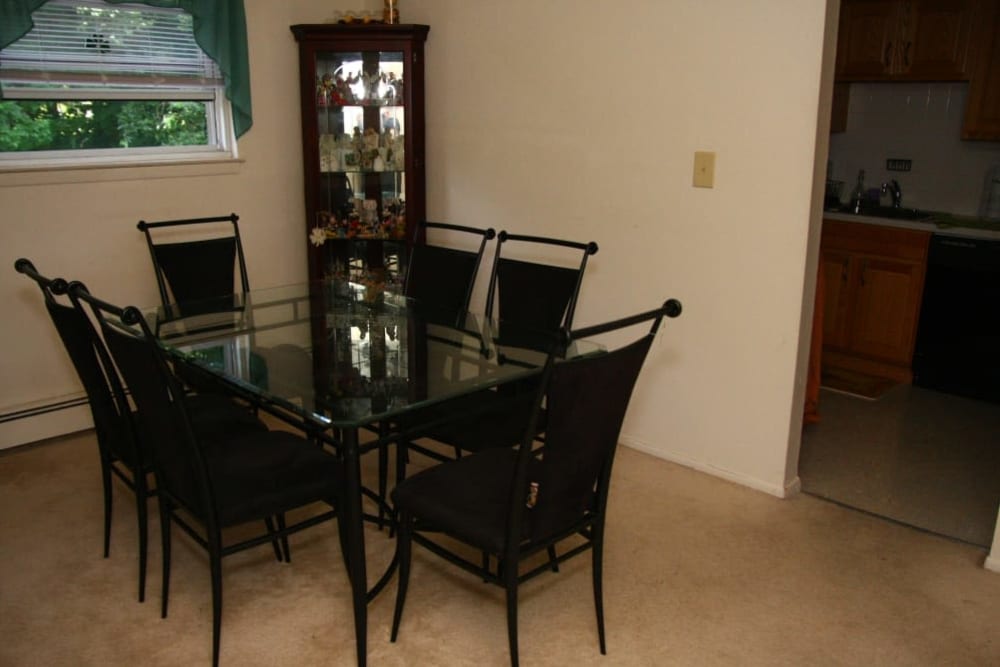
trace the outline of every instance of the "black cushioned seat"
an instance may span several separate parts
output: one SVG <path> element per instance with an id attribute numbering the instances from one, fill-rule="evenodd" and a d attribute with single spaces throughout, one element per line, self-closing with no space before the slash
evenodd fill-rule
<path id="1" fill-rule="evenodd" d="M 71 305 L 59 302 L 56 297 L 66 297 L 69 284 L 61 278 L 50 279 L 40 274 L 29 260 L 22 258 L 15 263 L 15 269 L 33 279 L 43 293 L 45 306 L 86 393 L 96 433 L 100 458 L 104 505 L 104 525 L 103 554 L 106 559 L 110 553 L 110 535 L 113 501 L 111 478 L 117 476 L 135 496 L 139 554 L 138 599 L 144 601 L 148 541 L 147 526 L 147 499 L 156 492 L 147 482 L 147 477 L 152 471 L 152 456 L 150 448 L 137 437 L 133 414 L 126 400 L 117 401 L 114 397 L 116 393 L 124 395 L 124 388 L 100 336 L 84 310 L 75 303 Z M 266 431 L 268 427 L 245 408 L 222 396 L 207 394 L 187 394 L 182 399 L 190 410 L 193 428 L 202 435 L 231 434 Z"/>
<path id="2" fill-rule="evenodd" d="M 637 378 L 663 317 L 680 315 L 680 303 L 671 299 L 660 308 L 570 333 L 564 329 L 561 344 L 553 344 L 536 382 L 535 396 L 517 448 L 482 449 L 417 473 L 399 483 L 391 494 L 399 517 L 397 545 L 399 577 L 391 640 L 397 638 L 409 583 L 412 543 L 416 543 L 486 581 L 505 587 L 508 635 L 511 665 L 518 665 L 517 620 L 517 594 L 519 583 L 556 567 L 558 563 L 589 550 L 592 554 L 592 584 L 601 653 L 605 652 L 602 576 L 604 529 L 612 466 L 620 431 Z M 564 359 L 568 342 L 614 331 L 651 321 L 649 333 L 617 349 Z M 474 563 L 441 534 L 452 538 L 482 553 L 482 564 Z M 537 424 L 544 404 L 548 418 L 544 446 L 536 447 Z M 525 565 L 526 559 L 546 551 L 549 559 L 536 566 Z M 564 543 L 567 549 L 557 556 L 554 545 Z"/>
<path id="3" fill-rule="evenodd" d="M 68 288 L 73 301 L 87 304 L 98 321 L 108 350 L 129 388 L 136 407 L 136 430 L 144 441 L 151 443 L 160 512 L 163 575 L 161 615 L 167 616 L 169 594 L 172 528 L 175 524 L 208 552 L 211 578 L 213 629 L 213 666 L 219 663 L 222 604 L 222 558 L 231 554 L 281 539 L 284 543 L 288 535 L 335 518 L 341 487 L 341 461 L 332 453 L 298 435 L 282 431 L 250 432 L 206 437 L 195 430 L 186 402 L 173 399 L 184 392 L 170 368 L 166 355 L 139 310 L 133 307 L 123 309 L 91 296 L 82 284 L 74 283 Z M 267 532 L 226 544 L 222 529 L 261 520 L 267 525 Z M 301 508 L 306 515 L 286 527 L 285 513 Z"/>

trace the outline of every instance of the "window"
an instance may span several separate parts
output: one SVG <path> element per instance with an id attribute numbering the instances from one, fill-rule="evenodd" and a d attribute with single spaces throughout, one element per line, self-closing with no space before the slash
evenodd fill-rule
<path id="1" fill-rule="evenodd" d="M 214 43 L 208 50 L 197 41 L 193 26 L 205 20 L 175 7 L 96 0 L 49 0 L 29 14 L 33 26 L 0 51 L 0 168 L 189 161 L 235 157 L 235 135 L 249 127 L 249 87 L 245 89 L 246 113 L 238 117 L 243 127 L 235 126 L 230 101 L 233 77 L 226 78 L 206 51 L 216 50 L 216 59 L 225 64 L 233 60 Z M 241 0 L 207 4 L 238 5 L 242 41 L 230 37 L 223 50 L 236 41 L 241 46 L 245 71 L 245 25 Z M 158 0 L 157 5 L 180 4 Z"/>

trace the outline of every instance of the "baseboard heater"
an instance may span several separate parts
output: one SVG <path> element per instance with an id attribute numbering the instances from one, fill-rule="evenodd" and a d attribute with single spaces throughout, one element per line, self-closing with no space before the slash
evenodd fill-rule
<path id="1" fill-rule="evenodd" d="M 33 417 L 66 409 L 88 404 L 88 398 L 84 396 L 78 398 L 65 400 L 16 411 L 0 414 L 0 424 Z"/>

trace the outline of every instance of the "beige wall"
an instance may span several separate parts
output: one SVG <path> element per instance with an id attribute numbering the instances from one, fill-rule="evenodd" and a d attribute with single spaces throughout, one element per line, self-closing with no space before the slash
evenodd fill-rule
<path id="1" fill-rule="evenodd" d="M 587 323 L 653 306 L 672 296 L 684 301 L 685 315 L 668 325 L 643 373 L 625 429 L 626 442 L 636 447 L 779 495 L 795 485 L 797 457 L 786 458 L 790 442 L 797 453 L 801 403 L 796 368 L 810 223 L 817 218 L 812 202 L 826 4 L 824 0 L 740 3 L 692 0 L 602 3 L 512 1 L 496 3 L 421 0 L 402 7 L 408 20 L 432 24 L 428 47 L 428 214 L 432 218 L 597 241 L 601 249 L 588 266 L 577 323 Z M 693 153 L 699 149 L 717 152 L 715 189 L 696 189 L 691 186 Z"/>

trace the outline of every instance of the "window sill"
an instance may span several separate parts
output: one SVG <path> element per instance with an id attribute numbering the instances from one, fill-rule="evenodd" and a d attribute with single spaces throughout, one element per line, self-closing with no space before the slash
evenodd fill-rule
<path id="1" fill-rule="evenodd" d="M 114 164 L 32 167 L 0 168 L 0 188 L 5 187 L 141 180 L 230 175 L 239 174 L 245 161 L 237 158 L 216 159 L 174 161 L 166 160 L 144 163 Z"/>

